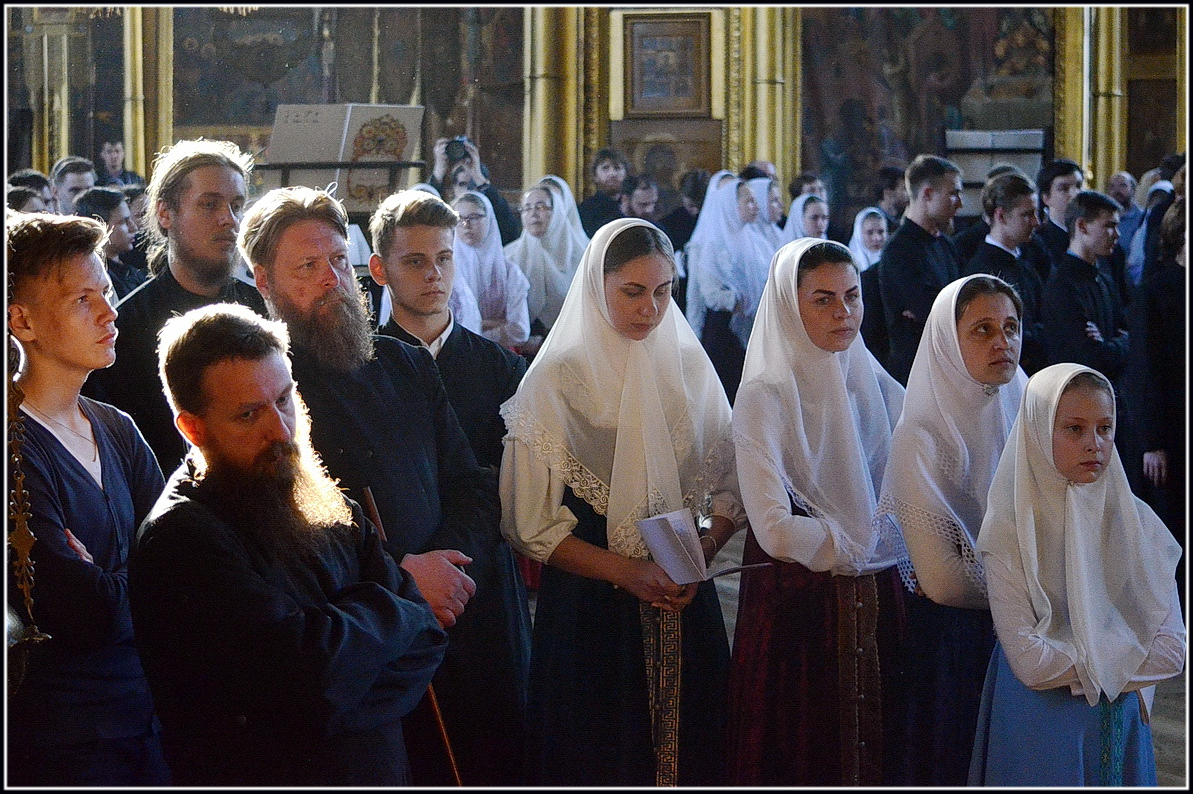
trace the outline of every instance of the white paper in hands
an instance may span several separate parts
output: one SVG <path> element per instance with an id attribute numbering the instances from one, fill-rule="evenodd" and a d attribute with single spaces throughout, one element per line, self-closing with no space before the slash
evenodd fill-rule
<path id="1" fill-rule="evenodd" d="M 639 520 L 636 524 L 654 560 L 676 584 L 684 585 L 688 583 L 706 581 L 717 576 L 771 564 L 765 563 L 736 567 L 727 561 L 710 569 L 706 566 L 693 516 L 688 508 L 681 509 Z"/>

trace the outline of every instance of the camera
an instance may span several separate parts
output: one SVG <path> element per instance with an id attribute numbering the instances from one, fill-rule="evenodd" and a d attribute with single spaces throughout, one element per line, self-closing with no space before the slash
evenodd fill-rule
<path id="1" fill-rule="evenodd" d="M 448 141 L 445 148 L 445 154 L 449 163 L 464 159 L 469 156 L 465 143 L 470 142 L 467 136 L 460 135 Z"/>

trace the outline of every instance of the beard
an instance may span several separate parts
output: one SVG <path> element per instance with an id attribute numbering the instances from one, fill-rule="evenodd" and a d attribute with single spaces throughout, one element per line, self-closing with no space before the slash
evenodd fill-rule
<path id="1" fill-rule="evenodd" d="M 339 489 L 337 481 L 329 476 L 309 440 L 309 420 L 302 406 L 298 434 L 292 441 L 276 442 L 266 449 L 245 469 L 215 456 L 207 462 L 198 488 L 226 507 L 236 528 L 258 546 L 266 556 L 287 566 L 306 564 L 324 551 L 333 532 L 350 531 L 353 519 L 351 509 Z"/>
<path id="2" fill-rule="evenodd" d="M 272 316 L 286 323 L 293 346 L 307 350 L 320 368 L 343 373 L 353 372 L 374 358 L 373 328 L 365 296 L 353 278 L 350 289 L 335 287 L 309 310 L 305 311 L 289 300 L 270 280 L 271 297 L 267 301 Z"/>
<path id="3" fill-rule="evenodd" d="M 205 286 L 213 288 L 222 286 L 230 281 L 239 256 L 234 246 L 227 257 L 213 259 L 201 255 L 180 240 L 174 239 L 168 243 L 170 257 L 179 263 L 194 280 Z"/>

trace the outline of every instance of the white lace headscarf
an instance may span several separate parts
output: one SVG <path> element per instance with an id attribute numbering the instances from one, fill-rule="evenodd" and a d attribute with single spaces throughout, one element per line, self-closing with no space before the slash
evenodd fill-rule
<path id="1" fill-rule="evenodd" d="M 528 309 L 531 321 L 537 318 L 549 329 L 554 326 L 585 246 L 578 243 L 569 227 L 568 213 L 559 193 L 548 186 L 537 184 L 530 189 L 543 189 L 552 199 L 552 213 L 547 228 L 541 237 L 536 238 L 523 229 L 522 234 L 503 249 L 506 257 L 520 267 L 529 282 Z"/>
<path id="2" fill-rule="evenodd" d="M 863 223 L 870 217 L 878 217 L 886 225 L 886 218 L 880 208 L 871 206 L 863 209 L 857 213 L 853 226 L 853 231 L 849 243 L 850 251 L 862 271 L 867 269 L 877 263 L 881 259 L 882 249 L 876 252 L 869 252 L 864 243 Z"/>
<path id="3" fill-rule="evenodd" d="M 1109 463 L 1097 481 L 1085 484 L 1071 483 L 1054 467 L 1051 438 L 1057 407 L 1065 387 L 1078 373 L 1094 371 L 1078 364 L 1064 363 L 1043 368 L 1028 381 L 1022 407 L 990 488 L 989 504 L 978 541 L 978 550 L 1003 561 L 1011 571 L 1022 571 L 1038 625 L 1034 630 L 1076 659 L 1076 671 L 1088 703 L 1093 707 L 1103 692 L 1114 701 L 1147 657 L 1156 633 L 1170 610 L 1176 565 L 1181 553 L 1180 546 L 1151 508 L 1132 494 L 1121 460 L 1112 444 Z"/>
<path id="4" fill-rule="evenodd" d="M 748 184 L 759 207 L 759 213 L 753 225 L 767 245 L 767 252 L 770 257 L 787 241 L 783 235 L 783 230 L 769 219 L 769 195 L 771 187 L 775 181 L 769 177 L 760 177 L 748 180 Z"/>
<path id="5" fill-rule="evenodd" d="M 456 279 L 466 278 L 476 298 L 485 330 L 480 333 L 487 338 L 508 347 L 525 342 L 529 334 L 529 322 L 527 299 L 530 285 L 520 268 L 506 258 L 501 241 L 500 232 L 491 203 L 483 193 L 470 190 L 461 195 L 455 204 L 467 197 L 474 205 L 478 205 L 487 219 L 487 231 L 479 246 L 470 246 L 457 231 L 454 241 L 454 256 L 456 263 Z"/>
<path id="6" fill-rule="evenodd" d="M 707 496 L 731 482 L 734 470 L 729 403 L 710 361 L 676 306 L 670 301 L 661 323 L 642 341 L 631 340 L 614 329 L 605 299 L 603 266 L 608 245 L 618 234 L 634 226 L 654 227 L 640 219 L 618 219 L 600 228 L 589 245 L 555 327 L 536 356 L 514 396 L 500 408 L 511 438 L 523 442 L 600 514 L 607 516 L 608 548 L 626 557 L 647 557 L 647 550 L 634 522 L 638 519 L 687 506 L 699 512 Z"/>
<path id="7" fill-rule="evenodd" d="M 1005 443 L 1016 416 L 1027 379 L 1020 367 L 1011 381 L 1000 387 L 985 386 L 970 375 L 962 358 L 955 316 L 957 294 L 964 284 L 982 273 L 957 279 L 944 287 L 935 299 L 909 375 L 903 413 L 893 433 L 891 453 L 882 488 L 878 512 L 897 518 L 897 526 L 885 521 L 882 528 L 894 538 L 914 532 L 929 533 L 946 538 L 960 548 L 966 576 L 979 592 L 986 593 L 984 572 L 975 552 L 975 543 L 986 509 L 987 493 Z M 911 561 L 904 554 L 898 565 L 907 589 L 914 590 Z"/>
<path id="8" fill-rule="evenodd" d="M 833 354 L 815 345 L 807 333 L 799 309 L 797 282 L 799 262 L 813 245 L 832 245 L 848 256 L 848 251 L 838 243 L 807 237 L 784 245 L 775 255 L 750 340 L 734 414 L 735 443 L 750 446 L 778 474 L 790 496 L 812 516 L 827 519 L 836 547 L 848 553 L 853 571 L 877 571 L 895 564 L 899 547 L 880 542 L 874 524 L 875 509 L 890 450 L 891 435 L 903 406 L 904 388 L 887 373 L 865 347 L 859 333 L 847 350 Z"/>

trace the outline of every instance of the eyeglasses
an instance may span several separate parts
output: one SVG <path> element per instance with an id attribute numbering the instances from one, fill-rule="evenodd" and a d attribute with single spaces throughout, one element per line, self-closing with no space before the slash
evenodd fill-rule
<path id="1" fill-rule="evenodd" d="M 469 227 L 474 226 L 484 219 L 488 216 L 481 214 L 469 215 L 467 216 L 461 215 L 459 219 L 459 225 Z"/>
<path id="2" fill-rule="evenodd" d="M 552 207 L 545 203 L 539 202 L 532 205 L 525 205 L 521 207 L 521 214 L 526 215 L 532 214 L 536 212 L 544 213 L 548 213 L 552 211 Z"/>

